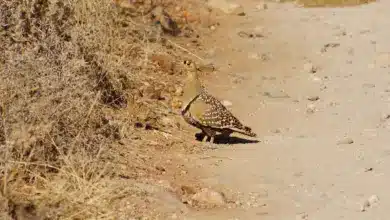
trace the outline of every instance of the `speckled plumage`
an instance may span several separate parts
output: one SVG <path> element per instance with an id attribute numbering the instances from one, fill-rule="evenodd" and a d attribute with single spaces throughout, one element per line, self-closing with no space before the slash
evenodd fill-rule
<path id="1" fill-rule="evenodd" d="M 248 127 L 243 125 L 220 101 L 208 93 L 200 83 L 197 74 L 196 66 L 190 61 L 184 61 L 184 63 L 189 69 L 183 96 L 184 100 L 184 104 L 182 110 L 182 115 L 185 121 L 189 124 L 202 130 L 202 131 L 206 136 L 213 139 L 217 132 L 221 133 L 225 135 L 229 135 L 234 132 L 237 132 L 252 137 L 256 137 L 256 134 Z"/>

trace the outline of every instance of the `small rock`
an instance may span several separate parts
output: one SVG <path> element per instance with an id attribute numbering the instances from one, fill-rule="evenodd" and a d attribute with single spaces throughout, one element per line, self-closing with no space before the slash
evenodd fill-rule
<path id="1" fill-rule="evenodd" d="M 216 69 L 215 65 L 211 62 L 207 63 L 204 64 L 200 65 L 199 64 L 198 70 L 204 72 L 212 72 L 216 70 Z"/>
<path id="2" fill-rule="evenodd" d="M 268 9 L 268 5 L 265 3 L 260 4 L 256 5 L 256 9 L 259 10 L 264 10 Z"/>
<path id="3" fill-rule="evenodd" d="M 240 31 L 236 34 L 239 34 L 237 35 L 243 38 L 263 38 L 266 36 L 261 33 L 252 33 L 245 31 Z"/>
<path id="4" fill-rule="evenodd" d="M 230 14 L 235 12 L 239 10 L 242 6 L 236 3 L 231 3 L 226 0 L 209 0 L 208 2 L 208 6 L 214 8 L 220 9 L 222 11 L 227 14 Z"/>
<path id="5" fill-rule="evenodd" d="M 171 118 L 167 117 L 163 117 L 162 119 L 161 117 L 161 124 L 166 127 L 174 127 L 176 126 L 175 121 Z"/>
<path id="6" fill-rule="evenodd" d="M 217 28 L 213 25 L 212 24 L 209 28 L 211 29 L 209 30 L 215 30 Z"/>
<path id="7" fill-rule="evenodd" d="M 177 87 L 175 91 L 175 95 L 178 96 L 182 96 L 183 94 L 183 88 L 181 87 Z"/>
<path id="8" fill-rule="evenodd" d="M 227 100 L 223 100 L 222 103 L 225 107 L 229 107 L 233 105 L 232 104 L 231 102 Z"/>
<path id="9" fill-rule="evenodd" d="M 258 53 L 249 53 L 248 56 L 249 60 L 250 59 L 258 60 L 261 59 L 261 55 Z"/>
<path id="10" fill-rule="evenodd" d="M 355 142 L 354 141 L 352 138 L 346 138 L 339 140 L 337 143 L 337 145 L 351 144 Z"/>
<path id="11" fill-rule="evenodd" d="M 364 88 L 375 88 L 375 84 L 369 83 L 365 83 L 361 86 Z"/>
<path id="12" fill-rule="evenodd" d="M 315 73 L 319 70 L 318 69 L 313 63 L 309 62 L 308 62 L 304 64 L 303 68 L 305 72 L 311 73 Z"/>
<path id="13" fill-rule="evenodd" d="M 244 12 L 240 12 L 236 15 L 241 16 L 245 16 L 247 14 Z"/>
<path id="14" fill-rule="evenodd" d="M 368 172 L 373 171 L 373 168 L 371 167 L 367 168 L 366 169 L 365 167 L 364 172 Z"/>
<path id="15" fill-rule="evenodd" d="M 193 195 L 197 192 L 196 191 L 192 186 L 182 185 L 181 188 L 181 193 L 184 195 Z"/>
<path id="16" fill-rule="evenodd" d="M 307 107 L 306 112 L 310 114 L 316 112 L 317 110 L 316 106 L 313 104 L 308 104 Z"/>
<path id="17" fill-rule="evenodd" d="M 163 172 L 165 172 L 165 168 L 161 166 L 157 165 L 156 167 L 155 165 L 156 170 Z"/>
<path id="18" fill-rule="evenodd" d="M 180 109 L 182 106 L 182 102 L 179 98 L 175 97 L 172 99 L 171 106 L 172 108 L 176 109 Z"/>
<path id="19" fill-rule="evenodd" d="M 372 195 L 368 200 L 371 205 L 371 206 L 378 203 L 379 201 L 379 197 L 376 195 Z"/>
<path id="20" fill-rule="evenodd" d="M 390 114 L 386 113 L 387 114 L 382 115 L 381 119 L 382 121 L 386 121 L 386 120 L 390 119 Z"/>
<path id="21" fill-rule="evenodd" d="M 330 102 L 328 105 L 331 107 L 334 107 L 340 105 L 340 103 L 336 102 L 332 101 L 334 102 Z"/>
<path id="22" fill-rule="evenodd" d="M 319 96 L 309 96 L 307 99 L 310 101 L 315 101 L 319 100 Z"/>
<path id="23" fill-rule="evenodd" d="M 334 48 L 340 46 L 340 44 L 338 43 L 327 43 L 329 44 L 325 44 L 321 50 L 322 53 L 327 52 L 329 48 Z"/>
<path id="24" fill-rule="evenodd" d="M 306 213 L 300 213 L 296 216 L 296 220 L 304 220 L 308 219 L 308 214 Z"/>
<path id="25" fill-rule="evenodd" d="M 226 204 L 226 200 L 224 195 L 222 193 L 218 192 L 212 190 L 207 188 L 202 188 L 201 191 L 195 194 L 191 197 L 192 200 L 202 204 L 216 206 L 222 206 Z"/>
<path id="26" fill-rule="evenodd" d="M 361 209 L 361 213 L 362 212 L 368 211 L 366 210 L 379 202 L 379 197 L 377 195 L 373 195 L 371 196 L 366 200 L 365 200 L 361 206 L 360 211 Z"/>
<path id="27" fill-rule="evenodd" d="M 310 75 L 310 79 L 315 82 L 320 82 L 323 80 L 321 78 L 314 75 Z"/>
<path id="28" fill-rule="evenodd" d="M 263 95 L 271 98 L 290 98 L 290 97 L 285 91 L 276 89 L 272 89 L 274 90 L 264 92 Z"/>
<path id="29" fill-rule="evenodd" d="M 386 68 L 390 66 L 390 53 L 381 53 L 376 57 L 375 62 L 376 66 L 382 68 Z"/>

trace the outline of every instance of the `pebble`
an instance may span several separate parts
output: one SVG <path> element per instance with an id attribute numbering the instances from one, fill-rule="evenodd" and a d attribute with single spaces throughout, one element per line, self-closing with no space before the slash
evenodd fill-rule
<path id="1" fill-rule="evenodd" d="M 162 119 L 161 117 L 161 124 L 166 127 L 176 127 L 176 125 L 175 121 L 171 118 L 167 117 L 163 117 Z"/>
<path id="2" fill-rule="evenodd" d="M 321 50 L 322 53 L 327 52 L 329 48 L 333 48 L 338 47 L 341 45 L 338 43 L 329 43 L 325 44 Z"/>
<path id="3" fill-rule="evenodd" d="M 376 57 L 375 62 L 376 66 L 380 68 L 386 68 L 390 66 L 390 53 L 381 53 Z"/>
<path id="4" fill-rule="evenodd" d="M 263 58 L 262 57 L 261 54 L 257 53 L 249 53 L 248 56 L 249 60 L 250 59 L 258 60 Z"/>
<path id="5" fill-rule="evenodd" d="M 263 3 L 256 5 L 256 9 L 259 10 L 267 10 L 268 9 L 268 5 L 266 3 Z"/>
<path id="6" fill-rule="evenodd" d="M 316 101 L 320 99 L 319 96 L 309 96 L 307 99 L 310 101 Z"/>
<path id="7" fill-rule="evenodd" d="M 366 210 L 379 202 L 379 197 L 377 195 L 373 195 L 371 196 L 366 200 L 365 200 L 361 206 L 360 211 L 363 212 L 368 211 Z"/>
<path id="8" fill-rule="evenodd" d="M 313 63 L 309 62 L 308 62 L 304 64 L 303 67 L 304 71 L 310 73 L 316 73 L 318 71 L 318 67 L 316 67 Z"/>
<path id="9" fill-rule="evenodd" d="M 306 213 L 301 213 L 296 216 L 296 220 L 304 220 L 308 219 L 308 214 Z"/>
<path id="10" fill-rule="evenodd" d="M 226 200 L 224 195 L 222 193 L 214 191 L 208 188 L 202 188 L 199 193 L 194 194 L 191 198 L 192 200 L 200 203 L 208 205 L 221 206 L 226 204 Z"/>
<path id="11" fill-rule="evenodd" d="M 388 113 L 384 114 L 383 114 L 381 118 L 382 121 L 386 121 L 386 120 L 390 119 L 390 114 Z"/>
<path id="12" fill-rule="evenodd" d="M 272 90 L 264 92 L 263 95 L 271 98 L 290 98 L 290 97 L 285 91 L 276 89 L 272 89 Z"/>
<path id="13" fill-rule="evenodd" d="M 179 98 L 175 97 L 174 97 L 171 103 L 171 107 L 174 109 L 180 109 L 182 106 L 182 102 Z"/>
<path id="14" fill-rule="evenodd" d="M 232 102 L 231 102 L 228 100 L 223 100 L 222 103 L 225 107 L 229 107 L 232 106 Z"/>
<path id="15" fill-rule="evenodd" d="M 182 96 L 183 94 L 183 88 L 181 87 L 177 87 L 175 91 L 175 95 L 178 96 Z"/>
<path id="16" fill-rule="evenodd" d="M 231 14 L 231 13 L 235 12 L 241 8 L 242 8 L 242 6 L 236 3 L 231 3 L 225 0 L 209 0 L 208 3 L 208 4 L 210 7 L 219 9 L 225 13 L 227 14 Z"/>
<path id="17" fill-rule="evenodd" d="M 354 141 L 352 138 L 345 138 L 343 139 L 342 139 L 338 141 L 337 140 L 337 145 L 351 144 L 355 142 Z"/>
<path id="18" fill-rule="evenodd" d="M 367 168 L 366 169 L 365 167 L 364 172 L 368 172 L 373 171 L 373 168 L 371 167 Z"/>
<path id="19" fill-rule="evenodd" d="M 316 108 L 314 104 L 310 104 L 308 105 L 307 106 L 306 113 L 310 114 L 314 114 L 312 113 L 316 112 Z"/>
<path id="20" fill-rule="evenodd" d="M 375 88 L 375 84 L 369 83 L 365 83 L 361 86 L 364 88 Z"/>

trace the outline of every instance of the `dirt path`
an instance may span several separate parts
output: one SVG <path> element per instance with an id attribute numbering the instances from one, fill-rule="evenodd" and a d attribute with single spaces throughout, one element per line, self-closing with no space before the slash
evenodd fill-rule
<path id="1" fill-rule="evenodd" d="M 190 219 L 388 219 L 386 207 L 390 207 L 390 194 L 388 190 L 390 166 L 388 158 L 390 154 L 387 116 L 390 93 L 389 75 L 390 55 L 389 32 L 390 18 L 388 12 L 390 2 L 383 1 L 364 6 L 345 8 L 311 9 L 299 8 L 291 4 L 267 3 L 268 9 L 257 10 L 258 1 L 241 1 L 246 16 L 228 15 L 216 31 L 215 44 L 216 51 L 211 59 L 221 68 L 219 74 L 211 79 L 208 88 L 220 98 L 232 101 L 232 111 L 259 134 L 260 143 L 223 145 L 219 149 L 207 152 L 216 159 L 200 160 L 198 165 L 210 167 L 210 177 L 204 180 L 211 184 L 219 184 L 242 193 L 243 208 L 193 214 Z M 370 197 L 380 199 L 365 211 L 361 211 L 362 204 Z M 239 37 L 238 31 L 264 35 L 253 38 Z M 312 74 L 311 67 L 317 68 Z"/>

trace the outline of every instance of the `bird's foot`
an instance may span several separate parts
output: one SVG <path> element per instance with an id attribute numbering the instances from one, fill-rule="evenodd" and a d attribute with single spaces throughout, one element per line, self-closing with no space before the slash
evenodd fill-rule
<path id="1" fill-rule="evenodd" d="M 217 146 L 214 142 L 214 138 L 215 137 L 211 136 L 208 138 L 210 139 L 209 142 L 204 142 L 204 145 L 205 143 L 207 149 L 213 149 L 211 150 L 217 149 Z"/>
<path id="2" fill-rule="evenodd" d="M 206 149 L 213 150 L 214 150 L 218 148 L 217 146 L 218 145 L 210 142 L 206 142 L 205 144 L 204 142 L 204 146 Z"/>

